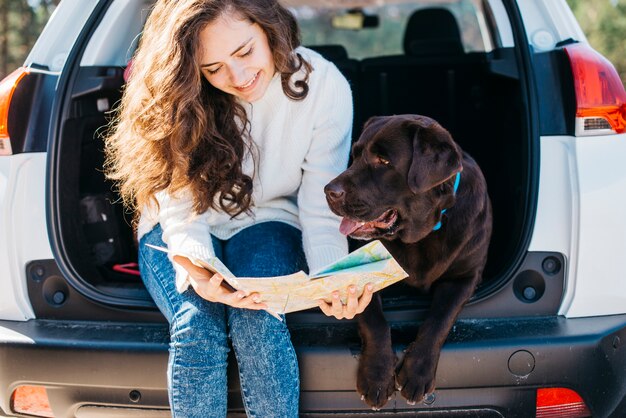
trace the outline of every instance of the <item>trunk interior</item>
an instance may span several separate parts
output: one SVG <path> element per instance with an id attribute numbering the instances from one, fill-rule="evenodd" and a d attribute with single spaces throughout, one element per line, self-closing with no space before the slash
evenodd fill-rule
<path id="1" fill-rule="evenodd" d="M 443 38 L 420 39 L 398 54 L 361 57 L 351 55 L 352 46 L 349 41 L 324 43 L 307 34 L 307 22 L 302 22 L 304 43 L 334 62 L 350 82 L 353 90 L 355 112 L 353 136 L 357 138 L 365 121 L 371 116 L 413 113 L 431 116 L 447 128 L 461 147 L 475 158 L 485 174 L 493 207 L 494 225 L 488 262 L 482 287 L 509 279 L 509 267 L 526 249 L 520 248 L 529 220 L 524 208 L 529 196 L 532 161 L 526 102 L 515 47 L 494 45 L 489 51 L 465 52 L 462 45 Z M 132 214 L 125 213 L 111 182 L 105 179 L 103 172 L 103 137 L 111 110 L 121 98 L 124 68 L 119 66 L 81 66 L 71 81 L 71 95 L 66 99 L 56 162 L 58 197 L 56 201 L 59 240 L 63 245 L 61 254 L 75 275 L 74 279 L 108 297 L 118 297 L 130 307 L 143 305 L 151 299 L 129 262 L 136 263 L 136 246 L 131 225 Z M 423 308 L 428 300 L 406 286 L 398 284 L 383 291 L 385 305 L 392 309 Z"/>

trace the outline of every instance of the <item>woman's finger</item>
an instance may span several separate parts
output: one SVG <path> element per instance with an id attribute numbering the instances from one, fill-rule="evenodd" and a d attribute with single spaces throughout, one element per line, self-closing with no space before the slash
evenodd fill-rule
<path id="1" fill-rule="evenodd" d="M 176 263 L 182 266 L 189 274 L 199 278 L 209 278 L 214 274 L 207 270 L 192 263 L 190 259 L 186 257 L 178 255 L 174 255 L 173 259 Z"/>
<path id="2" fill-rule="evenodd" d="M 371 302 L 373 295 L 373 286 L 371 283 L 367 283 L 360 298 L 359 299 L 357 311 L 356 313 L 358 314 L 362 313 L 369 304 Z"/>
<path id="3" fill-rule="evenodd" d="M 242 298 L 239 298 L 238 302 L 237 307 L 258 310 L 267 309 L 267 304 L 263 303 L 259 294 L 258 293 L 254 293 L 249 295 Z"/>
<path id="4" fill-rule="evenodd" d="M 357 310 L 359 306 L 359 300 L 356 293 L 356 286 L 349 286 L 346 307 L 344 314 L 347 319 L 351 319 L 358 313 Z"/>
<path id="5" fill-rule="evenodd" d="M 219 291 L 227 292 L 222 286 L 223 277 L 218 273 L 216 273 L 212 275 L 212 276 L 208 281 L 208 286 L 211 291 L 215 293 Z M 229 293 L 235 293 L 233 292 L 228 292 Z"/>
<path id="6" fill-rule="evenodd" d="M 235 293 L 221 286 L 223 280 L 222 276 L 217 273 L 209 278 L 204 277 L 200 278 L 191 274 L 188 277 L 189 282 L 196 292 L 200 296 L 208 301 L 226 303 L 226 297 L 230 294 Z"/>
<path id="7" fill-rule="evenodd" d="M 333 292 L 331 297 L 332 303 L 331 301 L 332 306 L 331 311 L 332 311 L 332 315 L 336 317 L 338 319 L 342 319 L 343 317 L 344 306 L 339 297 L 339 293 L 337 292 Z"/>
<path id="8" fill-rule="evenodd" d="M 326 316 L 332 316 L 331 305 L 330 305 L 322 299 L 321 299 L 319 300 L 318 301 L 318 305 L 319 307 Z"/>
<path id="9" fill-rule="evenodd" d="M 210 279 L 202 278 L 204 279 L 199 279 L 190 274 L 188 277 L 188 279 L 192 287 L 198 295 L 205 299 L 209 301 L 214 302 L 218 301 L 216 297 L 214 288 L 210 285 Z"/>

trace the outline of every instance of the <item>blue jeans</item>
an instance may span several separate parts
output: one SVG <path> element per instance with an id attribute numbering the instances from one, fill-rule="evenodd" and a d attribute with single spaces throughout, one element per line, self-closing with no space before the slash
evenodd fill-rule
<path id="1" fill-rule="evenodd" d="M 249 417 L 298 417 L 299 373 L 296 357 L 285 322 L 281 322 L 264 311 L 235 308 L 201 299 L 190 286 L 182 295 L 176 291 L 174 270 L 166 254 L 149 248 L 145 244 L 164 246 L 161 227 L 157 225 L 153 230 L 142 237 L 139 247 L 139 264 L 143 282 L 160 310 L 170 324 L 170 338 L 168 372 L 169 400 L 174 418 L 191 417 L 225 417 L 227 410 L 227 357 L 230 337 L 237 360 L 244 406 Z M 228 240 L 223 241 L 213 237 L 216 254 L 236 276 L 269 276 L 290 274 L 306 268 L 300 230 L 281 222 L 266 222 L 246 228 Z"/>

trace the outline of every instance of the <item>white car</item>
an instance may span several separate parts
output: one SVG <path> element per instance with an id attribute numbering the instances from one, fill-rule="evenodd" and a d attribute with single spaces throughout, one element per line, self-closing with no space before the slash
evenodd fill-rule
<path id="1" fill-rule="evenodd" d="M 416 113 L 436 118 L 483 167 L 493 205 L 494 231 L 484 280 L 456 323 L 441 353 L 435 396 L 413 406 L 396 394 L 377 415 L 405 417 L 626 417 L 626 201 L 626 92 L 613 66 L 589 45 L 565 0 L 284 0 L 300 22 L 304 43 L 334 62 L 352 84 L 355 109 L 354 136 L 358 138 L 363 122 L 372 115 Z M 121 95 L 125 71 L 153 0 L 62 0 L 24 64 L 0 84 L 0 413 L 13 416 L 70 417 L 170 417 L 166 389 L 168 328 L 135 271 L 136 249 L 128 220 L 102 170 L 102 130 Z M 355 322 L 332 320 L 316 309 L 287 316 L 301 366 L 301 414 L 305 417 L 349 417 L 372 413 L 355 392 L 356 370 L 360 347 Z M 383 291 L 385 309 L 399 353 L 411 341 L 428 307 L 428 298 L 399 283 Z M 234 364 L 231 371 L 229 407 L 233 417 L 244 415 Z"/>

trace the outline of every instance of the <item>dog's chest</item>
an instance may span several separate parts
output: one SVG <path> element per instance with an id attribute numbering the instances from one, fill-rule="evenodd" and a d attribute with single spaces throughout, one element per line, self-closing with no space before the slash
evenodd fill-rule
<path id="1" fill-rule="evenodd" d="M 443 272 L 441 270 L 442 262 L 446 255 L 441 252 L 438 253 L 431 248 L 420 243 L 414 244 L 405 244 L 401 242 L 391 241 L 384 241 L 384 245 L 400 265 L 409 275 L 405 280 L 405 283 L 424 291 L 428 291 L 434 281 L 438 279 Z"/>

